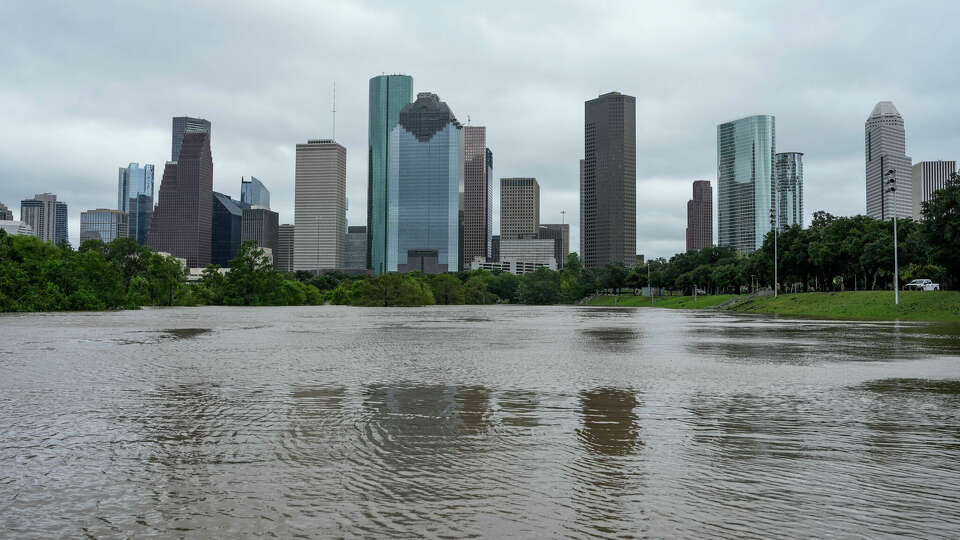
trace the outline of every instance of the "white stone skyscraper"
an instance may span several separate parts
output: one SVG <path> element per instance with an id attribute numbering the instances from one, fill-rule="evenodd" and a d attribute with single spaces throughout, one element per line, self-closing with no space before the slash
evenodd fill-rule
<path id="1" fill-rule="evenodd" d="M 865 123 L 865 163 L 866 213 L 871 217 L 882 220 L 892 219 L 895 210 L 897 218 L 911 218 L 913 209 L 912 198 L 912 159 L 906 155 L 904 122 L 902 116 L 891 101 L 882 101 L 877 103 Z M 891 169 L 895 172 L 897 190 L 892 193 L 886 193 L 888 173 Z"/>
<path id="2" fill-rule="evenodd" d="M 295 180 L 295 209 L 293 265 L 295 270 L 324 270 L 341 269 L 345 267 L 346 245 L 346 148 L 332 140 L 311 140 L 304 144 L 297 144 L 296 149 Z"/>

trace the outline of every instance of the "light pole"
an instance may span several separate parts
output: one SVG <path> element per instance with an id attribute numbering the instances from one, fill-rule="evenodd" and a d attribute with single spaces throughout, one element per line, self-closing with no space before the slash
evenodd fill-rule
<path id="1" fill-rule="evenodd" d="M 897 225 L 896 188 L 896 170 L 890 169 L 886 172 L 889 179 L 887 183 L 889 187 L 885 191 L 893 194 L 893 232 L 894 254 L 894 279 L 893 283 L 895 292 L 895 305 L 899 305 L 899 283 L 898 268 Z"/>
<path id="2" fill-rule="evenodd" d="M 774 296 L 778 297 L 778 275 L 777 270 L 778 262 L 777 251 L 778 213 L 778 206 L 775 198 L 774 202 L 774 206 L 770 211 L 770 221 L 774 235 Z"/>

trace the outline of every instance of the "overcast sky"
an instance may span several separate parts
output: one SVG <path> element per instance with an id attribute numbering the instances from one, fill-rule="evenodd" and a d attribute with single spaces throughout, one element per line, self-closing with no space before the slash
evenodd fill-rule
<path id="1" fill-rule="evenodd" d="M 535 176 L 541 184 L 541 221 L 559 223 L 563 209 L 572 231 L 571 250 L 579 249 L 578 161 L 583 155 L 583 102 L 611 89 L 637 97 L 637 250 L 649 256 L 669 256 L 684 249 L 685 210 L 693 179 L 710 179 L 716 191 L 716 124 L 761 112 L 776 115 L 776 150 L 805 152 L 805 223 L 816 209 L 846 216 L 864 212 L 863 123 L 877 100 L 892 100 L 905 118 L 908 154 L 915 160 L 960 159 L 958 46 L 960 2 L 638 2 L 317 2 L 55 2 L 0 0 L 0 198 L 19 218 L 19 200 L 48 190 L 70 205 L 70 241 L 77 246 L 81 210 L 116 206 L 117 168 L 133 161 L 157 165 L 156 190 L 170 152 L 171 116 L 196 115 L 211 120 L 215 189 L 239 199 L 240 176 L 256 176 L 266 184 L 282 223 L 293 222 L 294 144 L 332 135 L 332 86 L 336 81 L 336 139 L 347 148 L 349 224 L 366 224 L 368 79 L 375 74 L 402 73 L 413 75 L 415 91 L 437 92 L 462 122 L 487 126 L 495 177 Z"/>

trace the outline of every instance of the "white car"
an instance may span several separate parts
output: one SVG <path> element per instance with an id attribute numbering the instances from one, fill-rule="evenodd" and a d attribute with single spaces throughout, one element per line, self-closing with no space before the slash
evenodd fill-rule
<path id="1" fill-rule="evenodd" d="M 904 285 L 904 290 L 934 291 L 939 291 L 940 287 L 938 283 L 934 283 L 929 279 L 916 279 Z"/>

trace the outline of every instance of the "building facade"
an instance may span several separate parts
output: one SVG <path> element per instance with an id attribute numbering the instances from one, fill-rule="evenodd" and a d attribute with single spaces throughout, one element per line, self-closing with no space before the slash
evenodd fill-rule
<path id="1" fill-rule="evenodd" d="M 463 126 L 464 144 L 464 177 L 463 230 L 460 259 L 463 264 L 468 264 L 476 257 L 490 257 L 490 241 L 492 234 L 492 210 L 491 206 L 492 180 L 492 153 L 486 146 L 486 128 L 481 126 Z"/>
<path id="2" fill-rule="evenodd" d="M 281 224 L 279 226 L 277 251 L 275 252 L 274 265 L 276 270 L 282 272 L 294 272 L 294 254 L 295 226 L 292 224 Z"/>
<path id="3" fill-rule="evenodd" d="M 0 230 L 2 230 L 9 235 L 33 235 L 33 231 L 31 227 L 23 221 L 15 220 L 0 220 Z"/>
<path id="4" fill-rule="evenodd" d="M 557 243 L 552 239 L 501 239 L 500 246 L 500 260 L 514 260 L 530 262 L 551 263 L 556 267 L 555 247 Z"/>
<path id="5" fill-rule="evenodd" d="M 13 212 L 4 204 L 0 201 L 0 221 L 13 221 Z"/>
<path id="6" fill-rule="evenodd" d="M 765 235 L 772 230 L 770 220 L 773 208 L 774 188 L 775 120 L 773 115 L 756 115 L 721 124 L 717 127 L 718 190 L 717 207 L 718 245 L 732 247 L 742 254 L 748 254 L 761 247 Z"/>
<path id="7" fill-rule="evenodd" d="M 692 199 L 687 202 L 686 251 L 696 251 L 713 246 L 713 198 L 711 182 L 707 180 L 698 180 L 693 182 L 693 192 Z"/>
<path id="8" fill-rule="evenodd" d="M 922 220 L 922 203 L 930 200 L 936 190 L 945 188 L 948 181 L 957 170 L 956 161 L 920 161 L 912 166 L 912 215 L 915 220 Z"/>
<path id="9" fill-rule="evenodd" d="M 295 186 L 294 269 L 311 271 L 344 268 L 346 254 L 345 244 L 346 218 L 346 148 L 332 140 L 311 140 L 296 147 Z"/>
<path id="10" fill-rule="evenodd" d="M 251 176 L 248 180 L 241 177 L 241 197 L 240 202 L 242 208 L 249 208 L 255 206 L 270 209 L 270 193 L 263 183 L 255 177 Z"/>
<path id="11" fill-rule="evenodd" d="M 636 254 L 636 133 L 635 98 L 618 92 L 611 92 L 585 102 L 585 131 L 581 219 L 583 226 L 582 255 L 584 267 L 601 267 L 612 263 L 630 266 Z"/>
<path id="12" fill-rule="evenodd" d="M 492 272 L 499 271 L 519 275 L 535 272 L 539 268 L 543 267 L 552 270 L 557 270 L 556 265 L 551 262 L 540 262 L 524 261 L 512 259 L 507 259 L 500 261 L 487 261 L 479 257 L 470 263 L 470 270 L 486 270 Z"/>
<path id="13" fill-rule="evenodd" d="M 459 217 L 463 192 L 463 168 L 464 145 L 462 127 L 448 106 L 433 93 L 419 93 L 415 102 L 404 107 L 400 113 L 399 123 L 392 130 L 390 143 L 391 153 L 387 174 L 388 194 L 387 250 L 386 271 L 397 271 L 407 266 L 410 252 L 437 251 L 437 268 L 446 273 L 460 269 L 459 252 Z"/>
<path id="14" fill-rule="evenodd" d="M 211 251 L 211 263 L 225 268 L 230 266 L 230 262 L 240 251 L 243 212 L 238 202 L 224 194 L 213 191 Z"/>
<path id="15" fill-rule="evenodd" d="M 776 196 L 775 200 L 777 215 L 778 230 L 782 230 L 786 227 L 795 225 L 803 227 L 804 198 L 803 189 L 803 153 L 796 152 L 775 153 L 775 178 Z"/>
<path id="16" fill-rule="evenodd" d="M 172 136 L 171 161 L 178 161 L 184 136 L 187 133 L 202 133 L 211 134 L 211 123 L 205 119 L 188 117 L 174 117 L 172 121 Z"/>
<path id="17" fill-rule="evenodd" d="M 400 111 L 413 101 L 413 78 L 406 75 L 383 75 L 371 78 L 369 82 L 368 144 L 367 251 L 367 267 L 379 274 L 386 271 L 386 263 L 388 208 L 387 169 L 393 152 L 391 145 L 391 133 L 399 122 Z"/>
<path id="18" fill-rule="evenodd" d="M 502 240 L 526 238 L 530 239 L 537 237 L 539 226 L 540 191 L 538 181 L 534 178 L 500 178 L 500 236 Z"/>
<path id="19" fill-rule="evenodd" d="M 153 164 L 146 164 L 141 168 L 137 162 L 132 162 L 126 167 L 120 167 L 118 171 L 118 194 L 117 209 L 127 213 L 128 230 L 125 236 L 136 240 L 139 245 L 146 244 L 148 231 L 154 208 L 154 179 L 155 169 Z"/>
<path id="20" fill-rule="evenodd" d="M 20 220 L 30 226 L 34 236 L 38 237 L 43 241 L 55 244 L 60 244 L 68 241 L 67 221 L 68 211 L 66 203 L 58 201 L 55 194 L 45 193 L 36 194 L 34 198 L 21 200 L 21 213 Z"/>
<path id="21" fill-rule="evenodd" d="M 565 266 L 569 252 L 570 228 L 569 224 L 540 224 L 538 231 L 537 239 L 552 239 L 555 243 L 555 256 L 557 267 L 561 268 Z"/>
<path id="22" fill-rule="evenodd" d="M 99 240 L 108 243 L 118 238 L 126 238 L 128 234 L 128 214 L 122 210 L 106 209 L 96 209 L 81 212 L 80 229 L 80 243 L 90 240 Z"/>
<path id="23" fill-rule="evenodd" d="M 258 248 L 268 249 L 274 254 L 277 250 L 279 239 L 279 214 L 268 209 L 256 206 L 243 209 L 241 229 L 241 244 L 250 241 L 255 242 Z"/>
<path id="24" fill-rule="evenodd" d="M 493 235 L 491 239 L 491 252 L 490 261 L 500 261 L 500 235 Z"/>
<path id="25" fill-rule="evenodd" d="M 367 268 L 366 261 L 367 237 L 367 226 L 349 226 L 346 235 L 346 253 L 345 268 L 352 270 L 362 270 Z"/>
<path id="26" fill-rule="evenodd" d="M 906 155 L 906 138 L 903 118 L 892 102 L 882 101 L 877 103 L 865 123 L 865 143 L 866 211 L 868 216 L 881 220 L 891 219 L 895 215 L 899 218 L 908 218 L 913 216 L 912 163 L 912 159 Z M 898 188 L 892 193 L 886 192 L 889 170 L 894 170 Z"/>
<path id="27" fill-rule="evenodd" d="M 167 252 L 176 257 L 186 259 L 188 267 L 202 267 L 210 264 L 211 254 L 213 196 L 213 167 L 209 134 L 202 132 L 188 132 L 183 137 L 178 160 L 166 163 L 158 194 L 158 201 L 147 236 L 147 244 L 155 251 Z"/>

